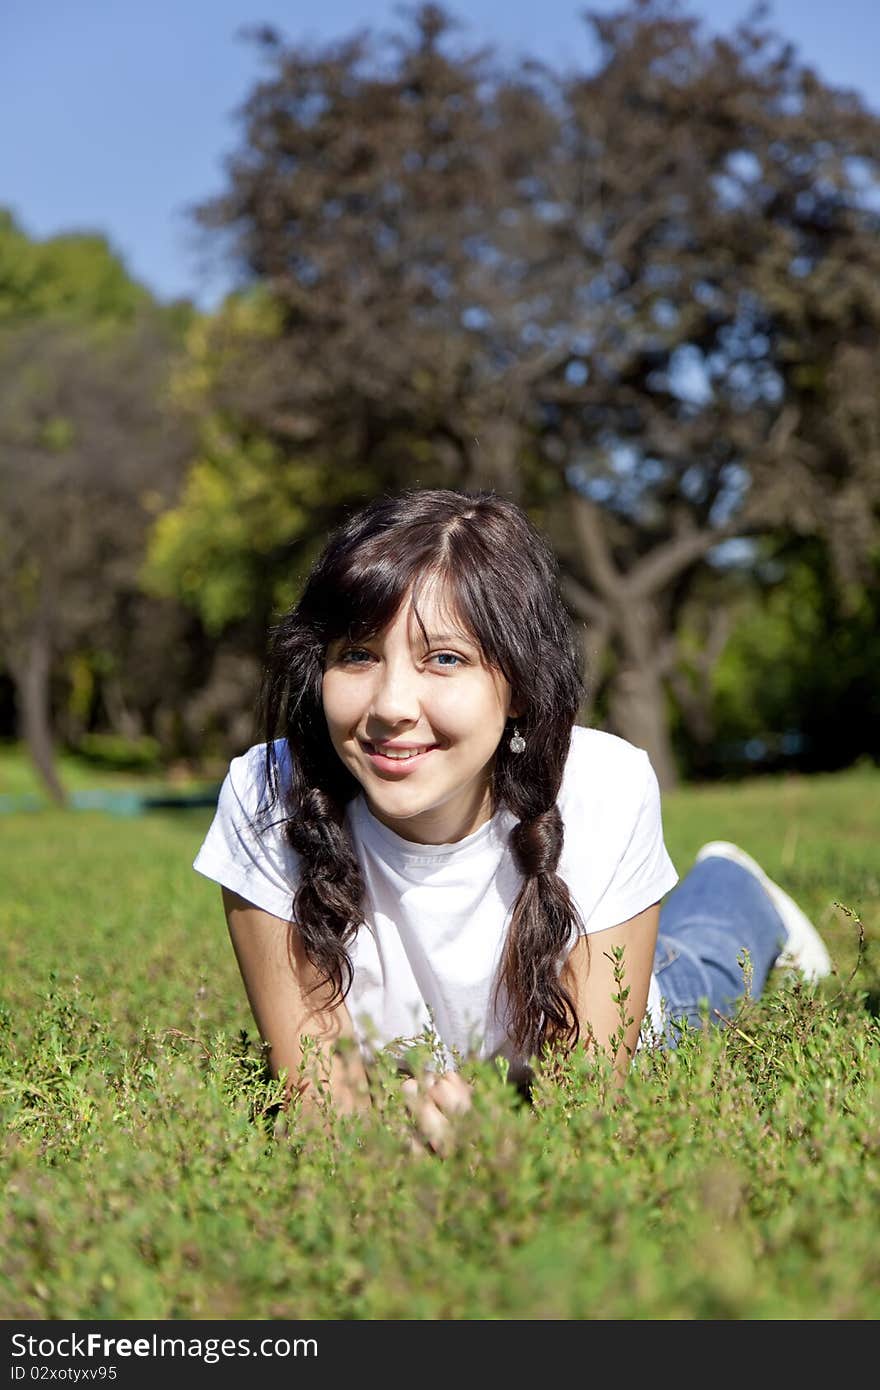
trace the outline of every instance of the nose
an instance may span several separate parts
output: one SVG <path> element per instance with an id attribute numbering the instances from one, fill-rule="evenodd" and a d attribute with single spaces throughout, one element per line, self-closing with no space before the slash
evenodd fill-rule
<path id="1" fill-rule="evenodd" d="M 405 659 L 383 660 L 377 664 L 375 681 L 369 711 L 368 732 L 370 725 L 375 725 L 371 732 L 377 734 L 389 728 L 418 723 L 420 711 L 419 674 L 412 661 Z"/>

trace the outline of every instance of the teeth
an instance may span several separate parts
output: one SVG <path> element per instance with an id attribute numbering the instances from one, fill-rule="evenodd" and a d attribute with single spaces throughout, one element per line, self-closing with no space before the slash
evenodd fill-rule
<path id="1" fill-rule="evenodd" d="M 378 749 L 382 756 L 390 758 L 393 760 L 407 760 L 419 754 L 422 750 L 413 750 L 395 751 Z"/>

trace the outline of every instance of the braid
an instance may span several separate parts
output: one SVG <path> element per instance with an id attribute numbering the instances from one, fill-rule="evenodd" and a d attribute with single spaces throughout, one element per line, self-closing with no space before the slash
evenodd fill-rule
<path id="1" fill-rule="evenodd" d="M 561 982 L 561 962 L 581 923 L 558 870 L 564 830 L 557 800 L 583 691 L 581 670 L 552 549 L 520 507 L 492 490 L 461 494 L 451 490 L 414 488 L 397 496 L 381 496 L 358 511 L 333 533 L 311 570 L 297 604 L 274 628 L 267 658 L 262 695 L 269 762 L 276 737 L 282 734 L 291 753 L 290 787 L 269 783 L 283 807 L 286 837 L 301 858 L 301 875 L 292 913 L 308 958 L 343 999 L 353 979 L 347 950 L 363 918 L 364 882 L 344 824 L 345 807 L 362 789 L 333 747 L 323 709 L 324 662 L 330 645 L 339 638 L 354 642 L 383 631 L 407 602 L 415 604 L 426 577 L 441 580 L 452 611 L 473 638 L 487 667 L 507 679 L 528 747 L 516 752 L 503 737 L 492 764 L 492 806 L 508 808 L 518 823 L 511 835 L 512 852 L 524 880 L 513 910 L 495 988 L 496 1008 L 503 994 L 509 1035 L 522 1052 L 533 1055 L 551 1035 L 578 1041 L 576 1008 Z"/>
<path id="2" fill-rule="evenodd" d="M 295 764 L 290 769 L 291 783 L 283 798 L 287 814 L 284 824 L 285 837 L 300 857 L 300 877 L 293 903 L 292 919 L 307 958 L 319 973 L 319 983 L 330 982 L 333 987 L 333 1003 L 344 999 L 351 985 L 353 970 L 347 948 L 352 940 L 362 919 L 363 882 L 359 864 L 344 824 L 344 806 L 327 791 L 307 784 L 301 770 Z M 292 939 L 287 948 L 292 960 Z"/>
<path id="3" fill-rule="evenodd" d="M 544 716 L 542 695 L 547 671 L 554 669 L 549 662 L 536 664 L 527 723 L 520 718 L 526 749 L 514 753 L 506 736 L 500 742 L 493 775 L 496 804 L 505 806 L 519 818 L 508 839 L 515 864 L 524 879 L 512 911 L 495 990 L 496 1008 L 503 998 L 506 1029 L 520 1053 L 528 1056 L 539 1054 L 545 1042 L 558 1040 L 574 1047 L 580 1035 L 575 1005 L 561 980 L 561 968 L 572 940 L 582 923 L 565 882 L 557 873 L 564 840 L 564 823 L 557 803 L 571 742 L 577 681 L 572 673 L 568 695 L 573 716 L 565 721 Z"/>
<path id="4" fill-rule="evenodd" d="M 549 810 L 535 814 L 529 819 L 522 819 L 511 832 L 510 841 L 517 866 L 526 877 L 548 875 L 555 876 L 563 841 L 563 823 L 558 807 L 554 804 Z"/>
<path id="5" fill-rule="evenodd" d="M 514 905 L 498 982 L 507 988 L 507 1026 L 515 1044 L 527 1055 L 538 1054 L 544 1042 L 555 1037 L 574 1045 L 580 1036 L 574 1003 L 559 979 L 559 964 L 564 956 L 577 915 L 566 884 L 556 873 L 563 842 L 563 821 L 555 801 L 550 808 L 526 816 L 511 830 L 510 841 L 514 859 L 525 880 Z"/>
<path id="6" fill-rule="evenodd" d="M 345 863 L 344 842 L 341 812 L 328 794 L 314 786 L 306 791 L 301 801 L 297 820 L 291 823 L 288 832 L 290 842 L 305 861 L 313 876 L 320 877 L 326 884 L 334 886 L 345 881 L 349 866 Z"/>

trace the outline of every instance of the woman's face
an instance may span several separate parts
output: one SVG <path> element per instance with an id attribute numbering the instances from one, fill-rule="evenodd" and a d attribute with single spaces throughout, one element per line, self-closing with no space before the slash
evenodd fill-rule
<path id="1" fill-rule="evenodd" d="M 417 843 L 436 844 L 454 843 L 476 830 L 492 816 L 490 781 L 495 753 L 511 711 L 509 685 L 502 675 L 486 666 L 473 640 L 443 603 L 437 585 L 423 589 L 418 609 L 429 637 L 426 644 L 408 597 L 388 627 L 377 636 L 355 645 L 340 639 L 328 648 L 323 677 L 323 706 L 330 737 L 338 756 L 361 784 L 372 814 L 404 839 Z"/>

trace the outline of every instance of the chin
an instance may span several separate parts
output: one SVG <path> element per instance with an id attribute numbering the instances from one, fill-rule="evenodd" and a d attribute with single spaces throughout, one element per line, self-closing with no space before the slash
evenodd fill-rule
<path id="1" fill-rule="evenodd" d="M 433 804 L 407 798 L 383 795 L 381 791 L 377 794 L 374 786 L 370 793 L 373 802 L 391 815 L 402 818 L 409 818 L 435 809 Z"/>

